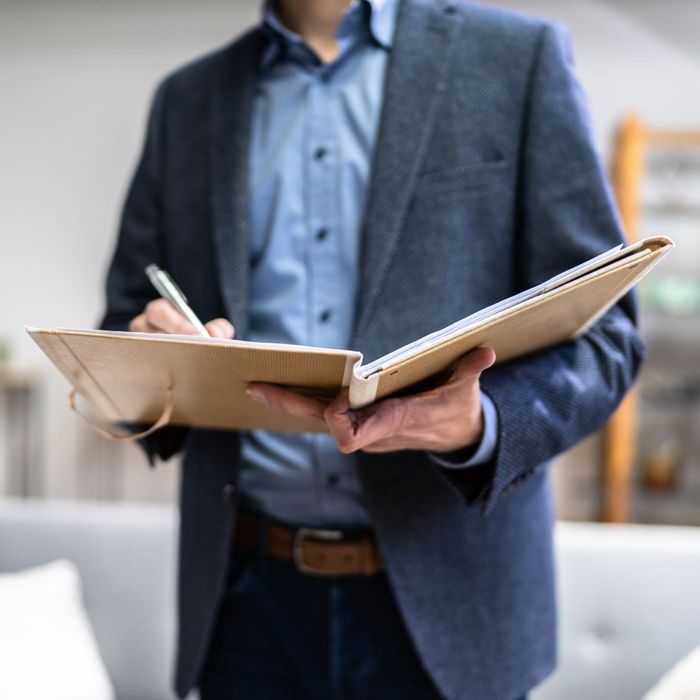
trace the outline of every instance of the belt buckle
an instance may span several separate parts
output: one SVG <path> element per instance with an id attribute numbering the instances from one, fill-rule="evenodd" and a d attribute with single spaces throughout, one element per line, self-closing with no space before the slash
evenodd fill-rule
<path id="1" fill-rule="evenodd" d="M 334 574 L 315 568 L 304 563 L 303 556 L 303 548 L 305 540 L 312 539 L 323 541 L 339 541 L 343 539 L 344 535 L 343 531 L 337 530 L 306 528 L 301 527 L 295 532 L 293 542 L 293 560 L 299 573 L 318 575 L 316 576 L 333 576 Z"/>

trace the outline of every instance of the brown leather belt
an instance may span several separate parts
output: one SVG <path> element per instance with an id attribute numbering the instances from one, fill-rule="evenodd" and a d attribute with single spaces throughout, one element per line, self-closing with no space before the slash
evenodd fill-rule
<path id="1" fill-rule="evenodd" d="M 265 545 L 268 553 L 276 558 L 293 561 L 300 573 L 322 576 L 374 575 L 382 571 L 383 567 L 374 536 L 370 533 L 350 533 L 339 530 L 329 530 L 309 528 L 290 528 L 271 522 L 264 526 L 267 532 Z M 239 512 L 236 522 L 234 540 L 235 544 L 257 551 L 261 544 L 260 538 L 263 526 L 260 518 L 252 514 Z"/>

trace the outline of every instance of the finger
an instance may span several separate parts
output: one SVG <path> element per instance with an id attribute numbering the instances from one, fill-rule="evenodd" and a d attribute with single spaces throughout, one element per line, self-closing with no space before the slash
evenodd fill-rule
<path id="1" fill-rule="evenodd" d="M 492 366 L 496 360 L 496 356 L 495 352 L 491 347 L 485 346 L 480 346 L 469 352 L 460 358 L 457 363 L 453 373 L 447 383 L 451 383 L 474 379 L 479 377 L 482 372 Z"/>
<path id="2" fill-rule="evenodd" d="M 388 440 L 382 440 L 375 443 L 372 443 L 361 448 L 361 452 L 374 453 L 380 453 L 395 452 L 403 450 L 415 449 L 409 445 L 390 439 Z"/>
<path id="3" fill-rule="evenodd" d="M 170 302 L 164 299 L 158 299 L 150 302 L 147 306 L 145 313 L 147 323 L 154 328 L 166 333 L 175 334 L 197 335 L 199 333 L 192 324 L 174 308 Z"/>
<path id="4" fill-rule="evenodd" d="M 353 410 L 350 407 L 347 391 L 343 391 L 325 407 L 324 414 L 324 418 L 329 422 L 343 421 L 347 420 L 349 412 Z"/>
<path id="5" fill-rule="evenodd" d="M 359 422 L 358 413 L 350 408 L 347 393 L 343 392 L 325 407 L 323 415 L 325 421 L 331 433 L 335 439 L 339 451 L 347 453 L 353 451 L 352 445 Z"/>
<path id="6" fill-rule="evenodd" d="M 367 410 L 353 411 L 349 409 L 346 413 L 334 412 L 328 408 L 325 413 L 326 421 L 335 437 L 338 448 L 341 452 L 348 453 L 362 449 L 367 445 L 395 436 L 399 432 L 406 417 L 407 401 L 402 399 L 389 399 L 375 404 Z"/>
<path id="7" fill-rule="evenodd" d="M 149 322 L 145 313 L 143 313 L 131 320 L 129 326 L 129 330 L 133 332 L 156 333 L 168 333 L 165 329 L 150 323 Z"/>
<path id="8" fill-rule="evenodd" d="M 321 400 L 298 393 L 275 385 L 256 382 L 250 382 L 246 389 L 247 395 L 252 399 L 272 409 L 285 412 L 299 417 L 310 418 L 323 422 L 323 413 L 327 403 Z"/>
<path id="9" fill-rule="evenodd" d="M 217 318 L 206 323 L 205 327 L 211 336 L 217 338 L 233 339 L 235 335 L 235 331 L 234 327 L 227 319 L 221 318 Z"/>
<path id="10" fill-rule="evenodd" d="M 129 325 L 129 331 L 134 332 L 148 332 L 148 326 L 147 322 L 145 318 L 145 314 L 142 313 L 132 319 Z"/>
<path id="11" fill-rule="evenodd" d="M 430 405 L 435 412 L 449 407 L 445 405 L 445 398 L 457 392 L 462 392 L 464 383 L 477 381 L 482 372 L 494 364 L 496 359 L 495 351 L 487 346 L 480 346 L 462 356 L 457 362 L 449 378 L 439 385 L 421 392 L 407 396 L 406 400 L 413 402 L 417 412 L 421 407 Z M 409 410 L 409 415 L 414 412 Z"/>

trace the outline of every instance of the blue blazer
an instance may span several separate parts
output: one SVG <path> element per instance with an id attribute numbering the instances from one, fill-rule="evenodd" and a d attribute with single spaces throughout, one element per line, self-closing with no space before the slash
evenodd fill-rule
<path id="1" fill-rule="evenodd" d="M 621 242 L 620 226 L 602 166 L 595 152 L 589 119 L 564 32 L 550 23 L 460 1 L 403 0 L 389 65 L 362 240 L 361 284 L 352 347 L 371 359 L 543 280 Z M 487 370 L 481 382 L 499 412 L 498 446 L 492 464 L 455 473 L 440 469 L 420 451 L 357 455 L 364 495 L 399 606 L 427 670 L 447 699 L 508 700 L 529 690 L 552 671 L 556 659 L 551 497 L 547 461 L 604 424 L 635 378 L 643 351 L 635 325 L 634 301 L 628 295 L 578 340 Z M 200 318 L 228 317 L 236 324 L 238 337 L 246 338 L 248 251 L 248 155 L 252 91 L 263 37 L 256 28 L 232 44 L 175 72 L 162 83 L 154 100 L 144 150 L 128 194 L 115 255 L 108 275 L 105 328 L 123 329 L 154 295 L 142 271 L 146 262 L 156 262 L 173 272 Z M 185 452 L 181 489 L 179 628 L 176 689 L 181 698 L 196 683 L 224 588 L 237 499 L 239 439 L 237 432 L 189 430 L 166 429 L 146 445 L 150 452 L 165 457 L 181 447 Z"/>

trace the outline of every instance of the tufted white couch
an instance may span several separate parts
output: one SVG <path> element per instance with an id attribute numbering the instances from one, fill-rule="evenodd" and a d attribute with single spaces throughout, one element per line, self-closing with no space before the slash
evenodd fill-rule
<path id="1" fill-rule="evenodd" d="M 678 661 L 700 645 L 700 528 L 661 526 L 559 523 L 556 534 L 559 577 L 560 624 L 560 665 L 556 673 L 533 694 L 533 700 L 639 700 L 648 689 Z"/>
<path id="2" fill-rule="evenodd" d="M 559 568 L 561 659 L 559 671 L 533 694 L 533 700 L 638 700 L 666 670 L 700 643 L 700 528 L 621 526 L 560 523 L 556 534 Z M 16 570 L 64 557 L 74 560 L 82 574 L 87 609 L 119 700 L 160 700 L 171 697 L 169 679 L 173 649 L 176 516 L 171 507 L 135 504 L 12 501 L 0 501 L 0 571 Z"/>

